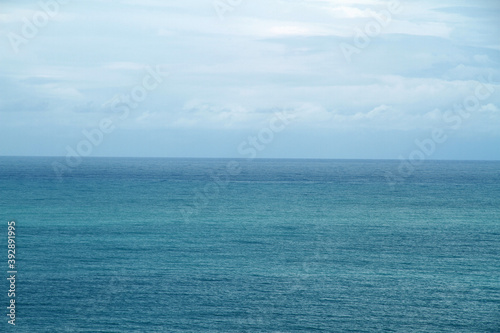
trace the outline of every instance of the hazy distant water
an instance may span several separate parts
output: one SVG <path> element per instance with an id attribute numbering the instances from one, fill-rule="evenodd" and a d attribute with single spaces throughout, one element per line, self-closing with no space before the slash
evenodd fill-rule
<path id="1" fill-rule="evenodd" d="M 384 171 L 397 171 L 398 161 L 257 160 L 252 162 L 239 161 L 242 172 L 219 180 L 216 187 L 213 174 L 225 174 L 228 160 L 179 159 L 88 159 L 59 182 L 51 168 L 52 158 L 0 158 L 0 213 L 5 244 L 8 220 L 15 219 L 18 226 L 17 332 L 24 332 L 355 332 L 391 331 L 398 332 L 500 332 L 500 162 L 427 162 L 393 188 L 388 186 Z M 7 305 L 7 284 L 4 278 L 1 308 Z M 8 328 L 4 309 L 1 327 Z M 7 256 L 4 250 L 5 276 Z"/>

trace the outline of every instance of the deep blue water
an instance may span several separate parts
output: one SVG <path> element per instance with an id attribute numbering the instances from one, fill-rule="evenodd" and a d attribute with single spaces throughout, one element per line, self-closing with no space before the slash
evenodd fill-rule
<path id="1" fill-rule="evenodd" d="M 63 159 L 0 157 L 0 217 L 3 245 L 6 250 L 7 221 L 16 220 L 17 234 L 16 327 L 7 324 L 8 286 L 5 278 L 1 294 L 3 313 L 0 331 L 35 332 L 490 332 L 500 332 L 500 162 L 427 161 L 391 185 L 386 172 L 398 173 L 398 161 L 280 160 L 231 161 L 214 159 L 163 159 L 89 158 L 59 179 L 50 164 Z M 7 253 L 5 249 L 2 268 L 7 277 Z"/>

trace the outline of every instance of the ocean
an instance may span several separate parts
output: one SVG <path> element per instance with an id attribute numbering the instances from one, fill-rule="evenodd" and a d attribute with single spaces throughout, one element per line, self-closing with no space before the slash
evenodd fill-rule
<path id="1" fill-rule="evenodd" d="M 265 160 L 126 158 L 87 158 L 62 174 L 54 171 L 53 162 L 66 163 L 63 158 L 37 157 L 0 157 L 0 212 L 3 234 L 4 277 L 0 299 L 3 309 L 1 332 L 417 332 L 500 332 L 500 162 L 474 161 L 428 161 L 410 170 L 401 168 L 400 161 L 374 160 Z M 8 323 L 9 287 L 7 260 L 8 221 L 15 221 L 15 326 Z"/>

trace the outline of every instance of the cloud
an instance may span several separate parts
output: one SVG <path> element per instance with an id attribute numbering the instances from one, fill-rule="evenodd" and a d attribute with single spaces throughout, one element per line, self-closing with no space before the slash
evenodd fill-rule
<path id="1" fill-rule="evenodd" d="M 211 1 L 190 0 L 175 2 L 150 0 L 92 1 L 85 3 L 71 2 L 61 8 L 60 13 L 14 53 L 7 37 L 9 32 L 21 33 L 24 18 L 30 19 L 39 8 L 37 4 L 26 2 L 7 2 L 0 17 L 3 26 L 0 32 L 1 61 L 0 76 L 0 130 L 24 132 L 43 125 L 48 131 L 65 129 L 70 133 L 93 124 L 112 112 L 109 101 L 118 95 L 128 93 L 143 80 L 146 66 L 163 65 L 172 74 L 139 105 L 119 128 L 138 131 L 159 130 L 185 129 L 189 131 L 259 129 L 274 111 L 287 110 L 298 116 L 292 127 L 312 134 L 318 131 L 403 131 L 425 130 L 439 123 L 446 111 L 469 95 L 479 81 L 491 75 L 500 82 L 500 45 L 498 41 L 499 25 L 496 19 L 499 7 L 493 2 L 479 1 L 464 7 L 454 5 L 452 1 L 437 3 L 429 1 L 401 1 L 402 10 L 391 17 L 391 21 L 361 47 L 358 33 L 377 20 L 373 17 L 388 9 L 388 1 L 356 0 L 244 1 L 225 14 L 224 20 L 220 20 Z M 500 101 L 498 84 L 494 84 L 495 94 L 483 102 L 472 122 L 463 125 L 463 131 L 500 130 L 498 119 Z M 351 63 L 347 62 L 340 48 L 341 42 L 356 46 L 359 52 L 353 54 Z"/>

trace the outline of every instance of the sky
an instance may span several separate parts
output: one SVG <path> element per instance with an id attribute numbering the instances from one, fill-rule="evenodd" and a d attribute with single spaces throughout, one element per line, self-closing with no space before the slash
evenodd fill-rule
<path id="1" fill-rule="evenodd" d="M 434 159 L 455 159 L 500 160 L 500 1 L 290 0 L 194 0 L 172 1 L 150 0 L 25 1 L 1 0 L 0 8 L 0 155 L 13 156 L 82 156 L 277 158 Z"/>

